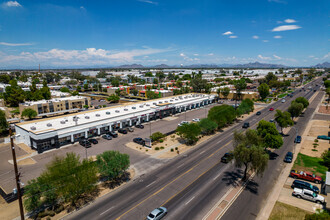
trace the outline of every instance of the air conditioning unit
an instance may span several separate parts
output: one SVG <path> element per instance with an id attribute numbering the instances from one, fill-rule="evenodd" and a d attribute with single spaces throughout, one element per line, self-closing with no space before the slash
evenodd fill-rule
<path id="1" fill-rule="evenodd" d="M 65 124 L 67 122 L 63 120 L 59 122 L 62 124 Z"/>
<path id="2" fill-rule="evenodd" d="M 51 123 L 47 123 L 47 127 L 52 127 L 52 124 Z"/>
<path id="3" fill-rule="evenodd" d="M 121 111 L 117 110 L 114 112 L 118 113 Z"/>
<path id="4" fill-rule="evenodd" d="M 108 115 L 110 115 L 110 112 L 108 111 L 105 113 Z"/>
<path id="5" fill-rule="evenodd" d="M 29 128 L 32 130 L 36 130 L 36 128 L 37 127 L 33 126 Z"/>
<path id="6" fill-rule="evenodd" d="M 99 117 L 100 117 L 100 114 L 97 114 L 94 116 Z"/>
<path id="7" fill-rule="evenodd" d="M 85 119 L 90 119 L 90 117 L 89 116 L 85 116 Z"/>
<path id="8" fill-rule="evenodd" d="M 125 107 L 124 111 L 128 111 L 127 107 L 126 109 Z"/>

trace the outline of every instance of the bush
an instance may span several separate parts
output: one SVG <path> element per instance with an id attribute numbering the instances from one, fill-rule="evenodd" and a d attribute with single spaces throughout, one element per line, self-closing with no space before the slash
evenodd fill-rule
<path id="1" fill-rule="evenodd" d="M 160 148 L 159 147 L 155 147 L 155 149 L 157 152 Z"/>
<path id="2" fill-rule="evenodd" d="M 64 206 L 60 205 L 59 207 L 55 209 L 55 213 L 57 213 L 57 214 L 63 211 L 64 210 Z"/>
<path id="3" fill-rule="evenodd" d="M 160 139 L 159 142 L 162 143 L 165 141 L 162 139 Z"/>
<path id="4" fill-rule="evenodd" d="M 146 149 L 146 152 L 148 152 L 148 149 Z"/>
<path id="5" fill-rule="evenodd" d="M 165 135 L 160 132 L 157 132 L 153 133 L 150 137 L 152 141 L 157 141 L 165 137 Z"/>
<path id="6" fill-rule="evenodd" d="M 171 138 L 175 138 L 175 135 L 171 135 Z"/>
<path id="7" fill-rule="evenodd" d="M 175 150 L 178 150 L 178 147 L 175 147 Z"/>
<path id="8" fill-rule="evenodd" d="M 48 215 L 52 217 L 55 216 L 56 213 L 54 211 L 50 210 L 48 213 Z"/>
<path id="9" fill-rule="evenodd" d="M 171 152 L 174 152 L 174 150 L 175 149 L 171 148 Z"/>
<path id="10" fill-rule="evenodd" d="M 318 139 L 315 139 L 314 142 L 319 142 Z"/>
<path id="11" fill-rule="evenodd" d="M 162 147 L 161 145 L 160 149 L 164 149 L 163 145 Z"/>

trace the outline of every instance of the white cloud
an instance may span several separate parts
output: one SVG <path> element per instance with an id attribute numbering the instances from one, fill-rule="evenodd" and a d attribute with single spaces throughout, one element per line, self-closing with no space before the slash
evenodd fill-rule
<path id="1" fill-rule="evenodd" d="M 322 59 L 326 59 L 330 57 L 330 52 L 326 54 L 325 54 Z"/>
<path id="2" fill-rule="evenodd" d="M 181 58 L 182 57 L 183 57 L 187 56 L 183 53 L 180 53 Z"/>
<path id="3" fill-rule="evenodd" d="M 293 30 L 300 29 L 301 27 L 297 25 L 281 25 L 283 26 L 274 27 L 276 28 L 272 29 L 272 32 L 285 31 L 289 30 Z"/>
<path id="4" fill-rule="evenodd" d="M 263 42 L 267 43 L 268 42 L 270 41 L 268 40 L 263 40 Z"/>
<path id="5" fill-rule="evenodd" d="M 194 58 L 194 61 L 199 61 L 201 59 L 198 58 Z"/>
<path id="6" fill-rule="evenodd" d="M 85 7 L 84 6 L 80 6 L 81 11 L 82 10 L 85 10 Z"/>
<path id="7" fill-rule="evenodd" d="M 281 39 L 283 37 L 281 36 L 277 35 L 273 37 L 276 39 Z"/>
<path id="8" fill-rule="evenodd" d="M 195 56 L 199 56 L 199 54 L 195 53 L 197 54 L 192 54 Z"/>
<path id="9" fill-rule="evenodd" d="M 273 56 L 274 58 L 279 60 L 282 59 L 282 58 L 274 54 Z"/>
<path id="10" fill-rule="evenodd" d="M 155 5 L 158 5 L 158 2 L 153 1 L 149 0 L 137 0 L 140 2 L 147 3 Z"/>
<path id="11" fill-rule="evenodd" d="M 251 37 L 254 39 L 259 39 L 259 36 L 255 35 Z"/>
<path id="12" fill-rule="evenodd" d="M 213 53 L 209 53 L 208 56 L 213 56 L 215 54 Z"/>
<path id="13" fill-rule="evenodd" d="M 228 31 L 222 34 L 223 35 L 232 35 L 234 33 L 230 31 Z"/>
<path id="14" fill-rule="evenodd" d="M 265 57 L 261 55 L 258 55 L 258 58 L 262 60 L 271 60 L 271 57 Z"/>
<path id="15" fill-rule="evenodd" d="M 7 1 L 9 2 L 5 2 L 4 1 L 3 6 L 8 7 L 22 7 L 22 5 L 16 1 Z"/>
<path id="16" fill-rule="evenodd" d="M 293 19 L 287 19 L 285 20 L 284 21 L 284 22 L 289 23 L 295 23 L 297 21 Z"/>
<path id="17" fill-rule="evenodd" d="M 315 56 L 314 55 L 310 55 L 309 58 L 314 58 Z"/>
<path id="18" fill-rule="evenodd" d="M 238 38 L 238 37 L 234 35 L 230 35 L 232 36 L 229 36 L 229 38 L 233 39 Z"/>
<path id="19" fill-rule="evenodd" d="M 12 43 L 4 42 L 0 42 L 0 45 L 7 46 L 25 46 L 34 45 L 31 43 Z"/>

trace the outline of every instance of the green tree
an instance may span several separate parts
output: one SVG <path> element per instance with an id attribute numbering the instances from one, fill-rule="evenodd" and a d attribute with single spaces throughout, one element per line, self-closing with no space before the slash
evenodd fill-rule
<path id="1" fill-rule="evenodd" d="M 298 117 L 302 112 L 304 108 L 303 104 L 302 103 L 298 103 L 294 101 L 292 102 L 291 103 L 291 104 L 288 109 L 289 114 L 290 113 L 292 119 L 292 121 L 294 117 Z"/>
<path id="2" fill-rule="evenodd" d="M 4 134 L 8 129 L 9 125 L 7 121 L 6 116 L 4 111 L 0 110 L 0 134 Z"/>
<path id="3" fill-rule="evenodd" d="M 242 144 L 247 147 L 250 147 L 254 145 L 259 146 L 262 144 L 262 138 L 261 138 L 256 130 L 248 129 L 247 128 L 246 132 L 240 132 L 234 131 L 233 146 L 236 147 L 241 144 Z"/>
<path id="4" fill-rule="evenodd" d="M 9 75 L 7 74 L 0 74 L 0 83 L 9 84 L 10 80 L 11 80 Z"/>
<path id="5" fill-rule="evenodd" d="M 208 84 L 207 80 L 199 78 L 200 77 L 196 77 L 190 81 L 191 87 L 193 88 L 193 92 L 199 92 L 197 93 L 206 92 L 207 88 L 208 88 Z"/>
<path id="6" fill-rule="evenodd" d="M 242 93 L 242 91 L 246 89 L 247 85 L 244 78 L 240 78 L 242 79 L 236 80 L 233 82 L 236 90 L 235 99 L 235 106 L 237 106 L 237 100 L 240 99 L 241 99 Z"/>
<path id="7" fill-rule="evenodd" d="M 193 144 L 198 141 L 198 136 L 200 135 L 201 131 L 201 129 L 198 124 L 194 123 L 190 123 L 188 124 L 184 124 L 178 127 L 176 130 L 179 136 L 187 141 L 188 144 Z"/>
<path id="8" fill-rule="evenodd" d="M 51 93 L 49 87 L 47 86 L 47 82 L 45 81 L 43 82 L 43 86 L 40 90 L 41 95 L 42 94 L 43 99 L 47 100 L 51 99 Z"/>
<path id="9" fill-rule="evenodd" d="M 269 156 L 264 150 L 261 146 L 251 145 L 253 146 L 247 146 L 243 144 L 239 144 L 239 145 L 235 147 L 233 152 L 234 156 L 235 162 L 236 167 L 240 167 L 238 168 L 244 167 L 244 173 L 243 180 L 246 180 L 248 171 L 256 172 L 258 176 L 259 175 L 262 175 L 268 164 L 269 158 Z"/>
<path id="10" fill-rule="evenodd" d="M 265 79 L 265 83 L 269 85 L 271 81 L 277 81 L 277 77 L 275 76 L 273 72 L 269 72 L 266 76 Z"/>
<path id="11" fill-rule="evenodd" d="M 264 100 L 269 94 L 269 89 L 270 89 L 268 85 L 264 83 L 262 83 L 258 88 L 259 94 L 262 100 Z"/>
<path id="12" fill-rule="evenodd" d="M 162 71 L 158 71 L 156 74 L 156 76 L 159 80 L 161 83 L 165 78 L 166 76 L 165 75 Z"/>
<path id="13" fill-rule="evenodd" d="M 257 127 L 257 131 L 259 135 L 262 139 L 264 148 L 269 148 L 276 149 L 280 148 L 283 144 L 283 140 L 282 137 L 277 130 L 275 124 L 264 120 L 260 120 Z"/>
<path id="14" fill-rule="evenodd" d="M 97 73 L 96 78 L 106 78 L 107 75 L 105 71 L 103 70 L 101 70 L 101 71 Z"/>
<path id="15" fill-rule="evenodd" d="M 28 180 L 28 184 L 24 189 L 25 193 L 24 194 L 24 206 L 27 211 L 33 211 L 37 209 L 43 204 L 42 197 L 42 193 L 40 184 L 37 179 L 33 179 L 29 181 Z"/>
<path id="16" fill-rule="evenodd" d="M 230 88 L 226 87 L 224 88 L 223 89 L 221 92 L 224 97 L 224 98 L 228 99 L 227 98 L 230 93 Z"/>
<path id="17" fill-rule="evenodd" d="M 156 92 L 152 91 L 146 91 L 146 97 L 149 99 L 155 99 L 159 98 L 159 96 Z"/>
<path id="18" fill-rule="evenodd" d="M 153 74 L 151 72 L 147 72 L 143 75 L 145 75 L 145 77 L 153 77 Z"/>
<path id="19" fill-rule="evenodd" d="M 106 151 L 101 154 L 97 155 L 97 158 L 96 163 L 98 167 L 101 176 L 105 177 L 108 179 L 113 180 L 119 177 L 126 172 L 130 165 L 130 162 L 129 155 L 125 154 L 122 154 L 118 151 Z"/>
<path id="20" fill-rule="evenodd" d="M 69 88 L 65 87 L 63 87 L 59 90 L 62 92 L 66 93 L 70 93 L 70 92 Z"/>
<path id="21" fill-rule="evenodd" d="M 319 210 L 315 213 L 311 214 L 306 214 L 305 216 L 305 220 L 329 220 L 330 218 L 330 213 L 326 210 Z"/>
<path id="22" fill-rule="evenodd" d="M 17 84 L 17 79 L 16 81 L 15 79 L 10 81 L 10 86 L 7 86 L 3 95 L 5 102 L 12 107 L 18 107 L 20 102 L 21 103 L 24 102 L 25 98 L 25 94 L 22 88 Z"/>
<path id="23" fill-rule="evenodd" d="M 248 99 L 244 99 L 239 106 L 236 111 L 237 111 L 237 115 L 240 115 L 248 113 L 253 111 L 254 109 L 254 104 L 252 100 L 247 98 Z"/>
<path id="24" fill-rule="evenodd" d="M 25 108 L 27 109 L 24 109 L 21 115 L 23 117 L 28 117 L 30 120 L 36 117 L 38 114 L 36 111 L 30 108 Z"/>
<path id="25" fill-rule="evenodd" d="M 118 103 L 120 99 L 121 98 L 117 95 L 113 94 L 111 95 L 106 99 L 111 102 Z"/>
<path id="26" fill-rule="evenodd" d="M 276 109 L 275 120 L 281 128 L 281 132 L 283 135 L 283 128 L 290 127 L 288 126 L 293 126 L 294 124 L 293 120 L 291 118 L 291 114 L 288 112 L 287 111 L 283 112 L 281 110 L 277 110 Z"/>
<path id="27" fill-rule="evenodd" d="M 328 88 L 330 87 L 330 80 L 326 80 L 324 81 L 324 85 L 327 89 Z"/>
<path id="28" fill-rule="evenodd" d="M 222 105 L 220 106 L 215 106 L 210 109 L 208 113 L 208 118 L 213 121 L 217 123 L 219 129 L 220 128 L 221 128 L 228 124 L 232 123 L 236 118 L 236 114 L 235 110 L 232 106 L 226 105 Z"/>
<path id="29" fill-rule="evenodd" d="M 304 97 L 299 97 L 295 99 L 295 102 L 303 104 L 304 108 L 304 109 L 308 107 L 309 103 L 307 99 Z"/>
<path id="30" fill-rule="evenodd" d="M 150 137 L 152 141 L 156 141 L 160 140 L 160 139 L 165 137 L 167 135 L 165 135 L 160 132 L 156 132 L 154 133 L 150 136 Z"/>
<path id="31" fill-rule="evenodd" d="M 137 96 L 138 94 L 139 93 L 137 89 L 133 89 L 129 92 L 133 93 L 134 96 Z"/>
<path id="32" fill-rule="evenodd" d="M 323 152 L 322 155 L 323 165 L 327 167 L 329 171 L 330 169 L 330 151 L 328 150 L 327 150 Z"/>
<path id="33" fill-rule="evenodd" d="M 207 134 L 215 133 L 214 132 L 217 127 L 218 127 L 217 123 L 207 118 L 203 118 L 203 120 L 202 118 L 198 124 L 200 126 L 202 133 Z"/>
<path id="34" fill-rule="evenodd" d="M 84 91 L 87 91 L 89 88 L 89 83 L 88 85 L 87 83 L 83 85 Z"/>
<path id="35" fill-rule="evenodd" d="M 81 92 L 81 86 L 77 86 L 76 90 L 77 92 Z"/>

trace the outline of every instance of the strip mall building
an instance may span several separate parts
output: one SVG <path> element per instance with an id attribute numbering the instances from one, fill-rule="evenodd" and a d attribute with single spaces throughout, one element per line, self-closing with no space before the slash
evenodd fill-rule
<path id="1" fill-rule="evenodd" d="M 94 110 L 68 115 L 61 116 L 48 119 L 43 119 L 23 122 L 15 125 L 16 133 L 20 135 L 15 139 L 19 143 L 24 143 L 36 150 L 40 153 L 46 150 L 54 148 L 59 148 L 64 145 L 71 144 L 84 138 L 88 138 L 101 135 L 108 132 L 146 122 L 153 120 L 159 119 L 185 111 L 207 105 L 215 102 L 215 95 L 197 94 L 186 94 L 182 95 L 169 97 L 131 104 L 126 104 L 118 106 Z"/>

